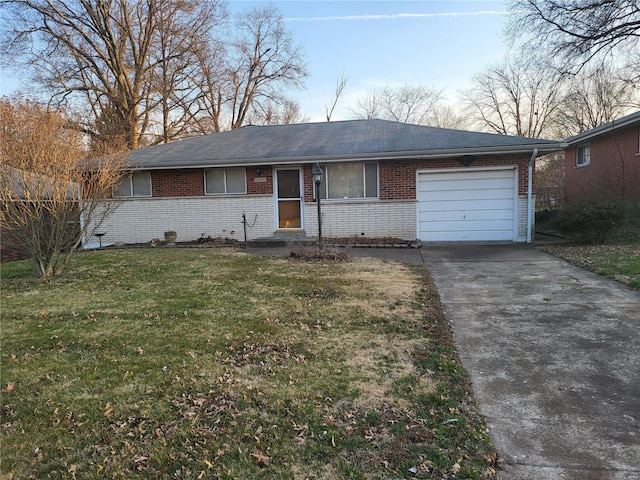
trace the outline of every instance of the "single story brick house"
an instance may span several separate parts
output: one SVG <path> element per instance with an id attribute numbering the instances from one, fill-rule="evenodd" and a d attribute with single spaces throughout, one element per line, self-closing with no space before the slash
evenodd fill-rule
<path id="1" fill-rule="evenodd" d="M 503 241 L 524 242 L 531 239 L 533 219 L 533 164 L 537 156 L 561 150 L 561 143 L 537 139 L 421 126 L 381 120 L 354 120 L 274 126 L 253 126 L 140 149 L 129 153 L 132 171 L 114 192 L 122 204 L 103 224 L 104 242 L 146 243 L 169 230 L 177 231 L 178 241 L 189 241 L 204 237 L 226 237 L 243 241 L 245 217 L 248 240 L 292 236 L 314 238 L 317 234 L 317 207 L 311 167 L 319 163 L 324 173 L 320 191 L 323 235 L 327 237 L 367 236 L 429 241 Z"/>
<path id="2" fill-rule="evenodd" d="M 570 202 L 598 199 L 620 201 L 628 203 L 640 203 L 640 111 L 638 111 L 565 140 L 565 180 L 564 191 L 565 199 Z"/>

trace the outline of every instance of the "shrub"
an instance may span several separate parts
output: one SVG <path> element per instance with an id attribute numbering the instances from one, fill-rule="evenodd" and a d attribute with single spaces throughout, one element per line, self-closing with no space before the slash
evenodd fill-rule
<path id="1" fill-rule="evenodd" d="M 615 228 L 623 223 L 625 218 L 625 206 L 616 203 L 600 201 L 585 201 L 577 203 L 568 204 L 559 212 L 553 223 L 556 229 L 572 236 L 577 240 L 584 243 L 605 243 L 610 234 Z"/>
<path id="2" fill-rule="evenodd" d="M 536 211 L 535 216 L 535 220 L 537 224 L 546 224 L 554 221 L 559 213 L 559 210 L 544 209 L 546 210 Z"/>

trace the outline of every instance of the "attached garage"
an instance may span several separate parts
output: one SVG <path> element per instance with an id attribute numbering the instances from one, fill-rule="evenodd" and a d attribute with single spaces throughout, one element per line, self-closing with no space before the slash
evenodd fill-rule
<path id="1" fill-rule="evenodd" d="M 267 240 L 278 242 L 288 238 L 315 240 L 322 234 L 328 238 L 369 238 L 414 240 L 418 238 L 426 242 L 471 241 L 531 242 L 533 230 L 534 174 L 536 157 L 563 150 L 559 142 L 514 136 L 431 127 L 374 119 L 249 127 L 142 148 L 130 152 L 128 157 L 133 171 L 150 176 L 151 195 L 128 190 L 130 196 L 118 198 L 119 207 L 99 228 L 106 233 L 103 243 L 144 243 L 168 230 L 176 230 L 181 242 L 206 237 L 234 238 L 239 241 Z M 324 173 L 318 186 L 314 183 L 313 172 L 316 166 Z"/>
<path id="2" fill-rule="evenodd" d="M 417 172 L 417 236 L 421 241 L 517 241 L 517 230 L 518 180 L 516 166 L 506 168 L 476 168 L 425 170 Z"/>

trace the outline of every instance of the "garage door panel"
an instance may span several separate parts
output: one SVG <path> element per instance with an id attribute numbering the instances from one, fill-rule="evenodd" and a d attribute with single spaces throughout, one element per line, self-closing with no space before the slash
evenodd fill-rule
<path id="1" fill-rule="evenodd" d="M 429 221 L 429 229 L 436 231 L 451 232 L 463 232 L 465 231 L 474 232 L 486 231 L 486 221 L 482 220 L 475 221 L 471 220 L 467 220 L 463 222 L 451 221 Z M 499 231 L 512 233 L 512 225 L 510 220 L 492 220 L 492 231 Z"/>
<path id="2" fill-rule="evenodd" d="M 493 178 L 485 179 L 480 182 L 475 178 L 471 179 L 463 179 L 456 181 L 450 181 L 444 182 L 440 181 L 436 181 L 428 183 L 421 183 L 419 187 L 419 192 L 426 192 L 430 191 L 434 192 L 447 191 L 456 191 L 465 190 L 472 191 L 476 190 L 481 192 L 490 189 L 512 189 L 512 178 Z"/>
<path id="3" fill-rule="evenodd" d="M 474 190 L 455 190 L 424 192 L 422 192 L 417 200 L 425 202 L 458 201 L 473 201 L 485 199 L 489 200 L 508 199 L 513 199 L 513 188 L 509 189 Z"/>
<path id="4" fill-rule="evenodd" d="M 511 197 L 499 199 L 475 199 L 471 202 L 468 200 L 458 199 L 442 201 L 438 201 L 420 202 L 420 206 L 425 207 L 420 209 L 422 211 L 458 211 L 491 210 L 511 210 L 513 206 L 513 194 Z"/>
<path id="5" fill-rule="evenodd" d="M 422 241 L 510 241 L 515 239 L 516 224 L 515 219 L 517 191 L 515 169 L 478 170 L 466 169 L 442 172 L 421 172 L 418 176 L 417 189 L 418 211 L 418 235 Z"/>
<path id="6" fill-rule="evenodd" d="M 470 221 L 494 221 L 503 220 L 512 222 L 513 218 L 510 212 L 498 210 L 479 210 L 475 211 L 461 212 L 441 211 L 419 212 L 418 222 L 431 222 L 454 221 L 460 222 L 465 220 Z"/>
<path id="7" fill-rule="evenodd" d="M 470 232 L 466 231 L 458 232 L 425 232 L 421 239 L 422 241 L 431 242 L 444 242 L 485 241 L 512 241 L 512 231 L 510 230 L 507 232 L 496 232 L 492 231 Z"/>
<path id="8" fill-rule="evenodd" d="M 493 178 L 505 178 L 516 169 L 510 169 L 482 170 L 467 169 L 465 173 L 471 173 L 474 179 L 483 180 Z M 461 180 L 461 170 L 451 170 L 453 171 L 425 172 L 423 173 L 427 175 L 435 175 L 439 176 L 435 180 L 439 182 L 450 181 L 456 182 Z"/>

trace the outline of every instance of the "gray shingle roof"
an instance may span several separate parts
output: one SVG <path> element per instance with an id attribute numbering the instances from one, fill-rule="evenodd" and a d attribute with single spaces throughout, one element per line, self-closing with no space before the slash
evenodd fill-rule
<path id="1" fill-rule="evenodd" d="M 138 168 L 188 168 L 214 166 L 281 164 L 393 158 L 405 159 L 414 158 L 437 158 L 466 155 L 525 153 L 537 148 L 540 154 L 561 150 L 562 145 L 558 142 L 521 137 L 421 126 L 382 120 L 354 120 L 346 121 L 298 124 L 275 126 L 252 126 L 216 134 L 211 134 L 166 144 L 143 148 L 130 152 L 131 166 Z"/>
<path id="2" fill-rule="evenodd" d="M 638 111 L 633 113 L 586 131 L 578 135 L 569 138 L 565 140 L 566 144 L 570 147 L 598 136 L 612 131 L 619 128 L 622 128 L 636 124 L 640 124 L 640 111 Z"/>

